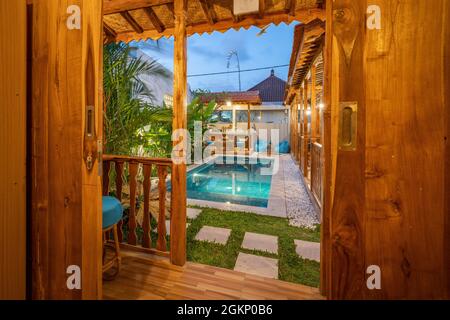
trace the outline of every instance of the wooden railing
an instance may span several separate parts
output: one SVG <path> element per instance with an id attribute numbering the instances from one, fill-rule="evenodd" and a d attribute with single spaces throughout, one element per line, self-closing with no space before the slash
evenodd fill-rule
<path id="1" fill-rule="evenodd" d="M 318 203 L 321 204 L 322 202 L 322 145 L 318 143 L 313 143 L 311 149 L 311 190 L 315 197 Z"/>
<path id="2" fill-rule="evenodd" d="M 166 228 L 167 192 L 166 179 L 172 167 L 172 160 L 163 158 L 154 158 L 134 157 L 110 155 L 103 155 L 103 195 L 113 195 L 117 198 L 124 204 L 125 212 L 124 218 L 119 224 L 118 232 L 119 242 L 134 246 L 140 246 L 151 252 L 166 255 L 170 255 L 167 249 L 166 236 L 167 231 Z M 157 223 L 157 235 L 156 244 L 152 244 L 152 216 L 151 211 L 153 211 L 153 224 Z M 154 205 L 151 209 L 151 203 L 156 203 L 157 207 L 156 212 Z M 154 183 L 152 187 L 152 173 L 154 176 Z M 177 236 L 172 234 L 171 241 L 175 237 Z M 173 197 L 182 195 L 170 195 Z M 138 213 L 140 218 L 138 223 Z"/>

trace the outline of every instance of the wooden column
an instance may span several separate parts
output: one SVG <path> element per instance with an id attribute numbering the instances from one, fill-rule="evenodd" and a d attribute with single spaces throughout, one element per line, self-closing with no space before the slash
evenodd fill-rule
<path id="1" fill-rule="evenodd" d="M 301 163 L 303 175 L 307 178 L 308 172 L 308 141 L 309 139 L 308 120 L 307 112 L 308 108 L 308 81 L 305 77 L 304 83 L 303 94 L 303 144 L 302 149 L 303 147 L 302 163 Z"/>
<path id="2" fill-rule="evenodd" d="M 2 154 L 0 162 L 0 299 L 25 299 L 26 295 L 26 145 L 27 140 L 26 111 L 27 86 L 26 81 L 26 29 L 27 25 L 26 0 L 13 1 L 7 0 L 0 0 L 0 41 L 3 45 L 0 50 L 0 147 Z"/>
<path id="3" fill-rule="evenodd" d="M 248 118 L 247 123 L 248 134 L 250 134 L 251 124 L 251 113 L 250 104 L 248 104 L 247 107 L 247 114 Z M 246 139 L 246 147 L 248 153 L 250 149 L 250 135 L 248 135 Z M 236 145 L 235 146 L 236 148 Z"/>
<path id="4" fill-rule="evenodd" d="M 301 144 L 301 139 L 300 139 L 304 134 L 304 127 L 303 123 L 304 113 L 303 109 L 304 103 L 304 99 L 303 97 L 304 91 L 302 87 L 300 87 L 299 90 L 299 100 L 298 98 L 299 107 L 298 111 L 300 114 L 297 124 L 299 128 L 298 131 L 298 136 L 297 140 L 298 148 L 298 159 L 299 167 L 302 171 L 303 162 L 302 160 L 303 158 L 303 147 Z"/>
<path id="5" fill-rule="evenodd" d="M 291 120 L 292 140 L 292 150 L 293 158 L 296 159 L 297 159 L 298 155 L 298 140 L 297 142 L 298 136 L 296 128 L 297 123 L 296 118 L 296 109 L 295 100 L 291 107 Z"/>
<path id="6" fill-rule="evenodd" d="M 317 137 L 318 139 L 318 134 L 317 134 L 319 126 L 317 114 L 317 102 L 316 81 L 316 66 L 313 64 L 311 68 L 311 137 L 312 143 L 316 142 Z"/>
<path id="7" fill-rule="evenodd" d="M 98 162 L 98 140 L 102 141 L 102 0 L 58 1 L 34 0 L 32 7 L 33 44 L 31 117 L 32 121 L 31 171 L 32 227 L 32 294 L 34 299 L 101 299 L 101 259 L 102 255 L 101 222 L 101 173 Z M 68 289 L 67 283 L 69 266 L 79 267 L 81 271 L 81 288 Z M 86 129 L 87 112 L 91 113 L 92 131 Z M 69 30 L 67 22 L 69 17 L 76 19 Z M 78 8 L 81 20 L 78 28 L 76 22 L 78 15 Z M 77 5 L 68 14 L 69 5 Z"/>
<path id="8" fill-rule="evenodd" d="M 174 130 L 187 128 L 187 37 L 186 32 L 187 4 L 187 0 L 175 0 L 174 4 L 175 20 L 175 27 L 174 36 L 175 40 L 174 49 L 174 96 L 173 107 L 174 111 L 173 128 Z M 172 185 L 172 200 L 171 233 L 171 245 L 170 250 L 172 263 L 181 266 L 185 264 L 186 260 L 186 193 L 186 163 L 173 164 L 171 177 Z M 186 156 L 186 150 L 183 150 L 183 156 Z M 175 146 L 180 141 L 174 141 Z"/>
<path id="9" fill-rule="evenodd" d="M 295 158 L 294 142 L 294 138 L 293 136 L 294 132 L 293 111 L 293 104 L 291 104 L 289 110 L 289 124 L 290 142 L 290 149 L 292 157 Z"/>
<path id="10" fill-rule="evenodd" d="M 292 119 L 291 117 L 292 123 L 292 141 L 293 155 L 294 159 L 297 159 L 298 155 L 298 145 L 297 141 L 298 137 L 297 124 L 297 109 L 296 100 L 297 98 L 295 97 L 292 103 L 291 109 L 292 111 Z"/>
<path id="11" fill-rule="evenodd" d="M 300 113 L 299 106 L 300 96 L 299 98 L 296 94 L 295 109 L 295 131 L 296 151 L 296 157 L 297 161 L 300 161 L 300 154 L 301 150 L 300 145 L 300 135 L 301 137 L 300 128 L 300 122 L 299 117 Z"/>

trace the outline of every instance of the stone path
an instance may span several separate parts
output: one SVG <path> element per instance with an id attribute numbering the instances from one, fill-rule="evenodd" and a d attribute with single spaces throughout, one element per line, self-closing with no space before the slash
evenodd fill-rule
<path id="1" fill-rule="evenodd" d="M 198 233 L 195 238 L 196 239 L 194 240 L 211 242 L 224 245 L 226 244 L 231 233 L 231 229 L 222 228 L 207 226 L 203 226 Z"/>
<path id="2" fill-rule="evenodd" d="M 202 209 L 191 208 L 187 208 L 187 218 L 192 219 L 196 219 L 199 214 L 201 213 Z"/>
<path id="3" fill-rule="evenodd" d="M 278 260 L 276 259 L 259 256 L 244 253 L 240 252 L 238 256 L 234 270 L 255 275 L 276 279 L 278 279 Z"/>
<path id="4" fill-rule="evenodd" d="M 274 236 L 246 232 L 244 238 L 242 245 L 242 248 L 253 250 L 263 251 L 271 253 L 278 254 L 278 237 Z"/>
<path id="5" fill-rule="evenodd" d="M 305 259 L 314 260 L 318 262 L 320 262 L 320 243 L 306 241 L 300 240 L 294 240 L 297 255 Z"/>
<path id="6" fill-rule="evenodd" d="M 283 162 L 285 190 L 285 196 L 287 215 L 290 225 L 300 227 L 312 228 L 320 222 L 312 203 L 309 197 L 305 186 L 301 177 L 301 173 L 298 167 L 295 163 L 290 155 L 279 156 Z"/>

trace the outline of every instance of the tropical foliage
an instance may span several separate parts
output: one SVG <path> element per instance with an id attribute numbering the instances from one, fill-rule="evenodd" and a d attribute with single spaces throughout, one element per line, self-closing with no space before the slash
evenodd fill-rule
<path id="1" fill-rule="evenodd" d="M 112 154 L 138 154 L 140 147 L 151 150 L 151 145 L 156 140 L 151 140 L 145 133 L 145 128 L 151 124 L 151 127 L 168 127 L 171 122 L 172 115 L 171 110 L 152 105 L 143 101 L 152 101 L 154 96 L 139 77 L 145 74 L 155 74 L 162 77 L 169 77 L 168 71 L 155 61 L 144 61 L 140 58 L 131 57 L 130 53 L 133 49 L 127 44 L 113 44 L 106 45 L 104 52 L 104 93 L 106 110 L 104 116 L 104 132 L 106 139 L 106 152 Z"/>
<path id="2" fill-rule="evenodd" d="M 170 106 L 155 106 L 147 102 L 155 100 L 153 94 L 145 85 L 140 77 L 144 75 L 153 74 L 157 76 L 166 77 L 170 76 L 166 70 L 155 61 L 145 61 L 130 54 L 133 48 L 126 44 L 110 44 L 105 47 L 104 54 L 104 89 L 106 110 L 104 118 L 104 132 L 106 139 L 106 152 L 111 154 L 132 155 L 141 155 L 153 157 L 169 157 L 172 149 L 172 140 L 171 142 L 173 110 Z M 202 135 L 208 128 L 208 124 L 213 123 L 213 116 L 216 105 L 214 101 L 204 104 L 201 98 L 206 92 L 199 90 L 192 93 L 194 98 L 187 108 L 188 121 L 187 126 L 190 133 L 193 138 L 195 121 L 202 121 Z M 193 147 L 194 139 L 190 139 Z"/>

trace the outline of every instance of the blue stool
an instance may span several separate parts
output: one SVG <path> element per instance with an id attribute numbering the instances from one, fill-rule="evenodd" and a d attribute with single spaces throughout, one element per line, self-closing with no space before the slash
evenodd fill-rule
<path id="1" fill-rule="evenodd" d="M 117 226 L 118 222 L 122 220 L 123 214 L 123 208 L 119 200 L 113 197 L 107 196 L 103 196 L 102 201 L 102 215 L 103 219 L 102 226 L 104 238 L 103 257 L 103 274 L 107 271 L 117 265 L 116 269 L 114 273 L 103 278 L 106 280 L 111 280 L 119 273 L 120 269 L 121 260 L 120 253 L 120 247 L 118 237 Z M 108 248 L 112 249 L 114 253 L 114 257 L 110 261 L 105 262 L 106 250 Z M 112 231 L 113 235 L 114 242 L 113 244 L 108 241 L 110 231 Z"/>

